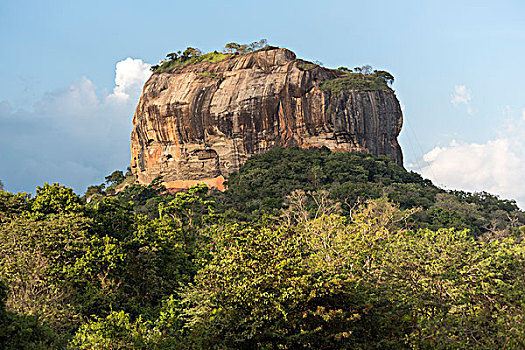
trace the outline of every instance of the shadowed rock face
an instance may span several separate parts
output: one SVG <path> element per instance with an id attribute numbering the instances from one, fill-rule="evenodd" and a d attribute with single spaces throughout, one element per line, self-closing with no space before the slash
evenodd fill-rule
<path id="1" fill-rule="evenodd" d="M 231 57 L 217 63 L 203 62 L 175 69 L 169 72 L 153 74 L 146 84 L 134 116 L 131 140 L 131 168 L 140 183 L 146 184 L 160 175 L 170 187 L 185 187 L 194 182 L 206 182 L 213 185 L 220 179 L 241 166 L 250 155 L 263 152 L 274 146 L 327 147 L 333 150 L 364 151 L 379 155 L 389 155 L 397 163 L 402 165 L 402 153 L 397 140 L 402 124 L 402 114 L 398 100 L 392 91 L 361 91 L 351 90 L 334 93 L 320 89 L 320 83 L 343 74 L 338 71 L 319 67 L 297 59 L 294 53 L 286 49 L 274 49 Z"/>

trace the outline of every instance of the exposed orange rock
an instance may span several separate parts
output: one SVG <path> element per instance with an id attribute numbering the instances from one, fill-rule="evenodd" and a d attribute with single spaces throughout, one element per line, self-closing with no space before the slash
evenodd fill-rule
<path id="1" fill-rule="evenodd" d="M 178 192 L 178 191 L 190 188 L 192 186 L 197 185 L 203 183 L 209 187 L 213 187 L 218 189 L 223 192 L 226 188 L 224 184 L 225 178 L 221 175 L 214 178 L 207 179 L 191 180 L 178 180 L 163 182 L 163 185 L 172 193 Z"/>
<path id="2" fill-rule="evenodd" d="M 402 165 L 402 153 L 397 140 L 402 124 L 402 111 L 393 91 L 362 91 L 350 90 L 334 93 L 320 88 L 321 82 L 337 77 L 343 73 L 298 60 L 293 52 L 286 49 L 273 49 L 244 55 L 233 56 L 216 63 L 203 62 L 152 75 L 145 86 L 134 116 L 131 140 L 131 168 L 139 183 L 146 184 L 161 175 L 168 188 L 184 188 L 202 182 L 221 188 L 224 177 L 241 166 L 250 155 L 263 152 L 275 146 L 327 147 L 333 150 L 366 151 L 375 154 L 390 155 L 395 162 Z"/>

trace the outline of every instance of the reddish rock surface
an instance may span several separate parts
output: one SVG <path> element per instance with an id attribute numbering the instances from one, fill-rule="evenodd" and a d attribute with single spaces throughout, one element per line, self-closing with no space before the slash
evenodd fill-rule
<path id="1" fill-rule="evenodd" d="M 402 164 L 402 153 L 397 140 L 402 124 L 402 112 L 394 92 L 389 90 L 371 91 L 352 90 L 332 92 L 319 88 L 322 82 L 340 76 L 341 72 L 328 69 L 297 59 L 294 53 L 286 49 L 273 49 L 249 54 L 233 56 L 216 63 L 203 62 L 161 73 L 154 73 L 146 83 L 134 116 L 131 140 L 131 168 L 139 183 L 146 184 L 161 175 L 168 188 L 185 188 L 196 183 L 204 182 L 217 187 L 221 186 L 223 177 L 240 167 L 250 155 L 263 152 L 274 146 L 327 147 L 333 150 L 364 151 L 379 155 L 389 155 L 397 164 Z"/>

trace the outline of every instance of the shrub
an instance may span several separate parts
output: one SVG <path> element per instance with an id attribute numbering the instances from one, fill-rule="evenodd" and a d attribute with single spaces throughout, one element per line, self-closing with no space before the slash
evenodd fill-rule
<path id="1" fill-rule="evenodd" d="M 301 70 L 305 71 L 307 70 L 311 70 L 318 67 L 319 66 L 313 63 L 303 62 L 305 63 L 300 63 L 296 66 Z"/>
<path id="2" fill-rule="evenodd" d="M 330 91 L 336 93 L 345 90 L 374 91 L 380 91 L 382 90 L 387 91 L 391 90 L 386 81 L 383 77 L 374 75 L 366 75 L 359 73 L 346 73 L 339 77 L 326 81 L 321 84 L 321 89 Z"/>
<path id="3" fill-rule="evenodd" d="M 222 61 L 231 56 L 232 55 L 220 53 L 216 51 L 194 57 L 186 58 L 184 56 L 178 57 L 177 59 L 173 60 L 166 61 L 159 65 L 157 69 L 154 70 L 154 73 L 161 73 L 169 71 L 176 68 L 182 68 L 188 65 L 197 63 L 202 62 L 207 62 L 214 63 Z"/>

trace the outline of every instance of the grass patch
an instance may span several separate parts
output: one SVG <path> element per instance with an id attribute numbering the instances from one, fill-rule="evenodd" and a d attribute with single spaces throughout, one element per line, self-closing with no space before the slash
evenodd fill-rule
<path id="1" fill-rule="evenodd" d="M 250 44 L 227 43 L 222 53 L 215 51 L 204 54 L 197 48 L 189 47 L 183 52 L 180 51 L 171 53 L 167 55 L 167 60 L 160 61 L 159 64 L 151 67 L 152 73 L 161 73 L 171 71 L 182 68 L 189 65 L 204 62 L 216 63 L 224 60 L 234 55 L 242 55 L 249 54 L 261 51 L 265 51 L 279 48 L 275 46 L 270 46 L 267 44 L 266 39 L 263 39 L 258 42 L 254 42 Z"/>
<path id="2" fill-rule="evenodd" d="M 301 63 L 296 66 L 299 68 L 299 69 L 304 71 L 313 69 L 319 66 L 313 63 Z"/>
<path id="3" fill-rule="evenodd" d="M 203 62 L 207 62 L 214 63 L 219 62 L 224 60 L 230 56 L 230 54 L 226 54 L 220 53 L 215 51 L 195 57 L 193 57 L 187 60 L 178 60 L 180 59 L 174 60 L 166 61 L 155 70 L 154 73 L 161 73 L 169 71 L 175 68 L 181 68 L 186 66 L 192 64 Z"/>
<path id="4" fill-rule="evenodd" d="M 225 54 L 221 53 L 214 51 L 216 52 L 211 52 L 200 56 L 195 58 L 196 62 L 207 62 L 214 63 L 222 61 L 230 56 L 229 54 Z"/>
<path id="5" fill-rule="evenodd" d="M 342 76 L 330 80 L 324 81 L 321 85 L 321 89 L 326 90 L 333 92 L 337 92 L 345 90 L 374 91 L 384 90 L 385 91 L 390 91 L 391 89 L 384 78 L 372 74 L 368 75 L 363 74 L 359 73 L 347 73 Z"/>

